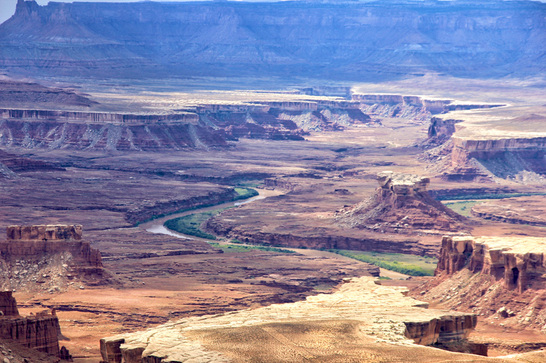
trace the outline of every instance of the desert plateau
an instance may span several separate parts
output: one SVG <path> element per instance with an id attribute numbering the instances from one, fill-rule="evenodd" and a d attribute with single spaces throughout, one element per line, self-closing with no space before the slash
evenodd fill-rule
<path id="1" fill-rule="evenodd" d="M 360 362 L 546 362 L 546 3 L 539 1 L 462 0 L 322 1 L 53 1 L 13 0 L 0 13 L 7 20 L 0 20 L 0 363 Z"/>

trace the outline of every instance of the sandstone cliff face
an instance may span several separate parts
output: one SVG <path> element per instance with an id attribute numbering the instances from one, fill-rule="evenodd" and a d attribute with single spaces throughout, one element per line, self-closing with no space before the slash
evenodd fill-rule
<path id="1" fill-rule="evenodd" d="M 265 307 L 211 316 L 187 318 L 144 331 L 101 339 L 101 353 L 104 361 L 114 363 L 204 361 L 220 362 L 241 359 L 261 361 L 301 361 L 307 359 L 320 360 L 332 355 L 333 346 L 337 351 L 342 343 L 335 344 L 337 339 L 359 346 L 365 339 L 380 344 L 386 342 L 407 348 L 415 343 L 428 344 L 444 341 L 458 341 L 466 337 L 476 324 L 476 317 L 471 314 L 454 313 L 424 308 L 426 304 L 403 296 L 404 288 L 379 286 L 370 277 L 363 277 L 342 285 L 333 293 L 308 297 L 305 301 L 287 304 L 277 304 Z M 314 349 L 309 349 L 308 344 L 320 340 L 321 344 Z M 342 357 L 348 360 L 350 354 L 348 349 Z M 319 334 L 326 326 L 328 334 Z M 293 329 L 300 334 L 292 334 Z"/>
<path id="2" fill-rule="evenodd" d="M 544 52 L 544 4 L 530 1 L 516 2 L 491 1 L 469 2 L 411 2 L 402 0 L 395 3 L 369 2 L 294 2 L 262 3 L 244 2 L 162 3 L 148 2 L 133 4 L 76 3 L 72 4 L 52 2 L 40 7 L 36 2 L 19 0 L 15 15 L 0 26 L 0 66 L 14 71 L 51 74 L 111 76 L 263 76 L 304 77 L 369 81 L 377 77 L 389 78 L 430 71 L 465 77 L 487 77 L 511 74 L 527 76 L 541 72 L 541 56 Z M 504 42 L 492 41 L 493 34 Z"/>
<path id="3" fill-rule="evenodd" d="M 524 138 L 516 137 L 512 138 L 470 139 L 455 136 L 453 138 L 453 148 L 451 156 L 452 167 L 466 166 L 471 159 L 475 159 L 495 174 L 502 177 L 516 174 L 524 170 L 531 171 L 540 174 L 546 174 L 546 137 L 530 137 Z"/>
<path id="4" fill-rule="evenodd" d="M 435 280 L 417 288 L 415 292 L 422 291 L 421 295 L 423 299 L 439 302 L 449 307 L 465 311 L 470 311 L 487 317 L 489 323 L 518 327 L 530 327 L 545 331 L 546 311 L 544 304 L 546 296 L 546 243 L 543 238 L 525 237 L 444 237 L 437 268 Z"/>
<path id="5" fill-rule="evenodd" d="M 502 280 L 506 289 L 515 289 L 521 294 L 530 287 L 546 282 L 542 276 L 546 271 L 546 242 L 539 238 L 514 238 L 513 242 L 509 237 L 488 238 L 454 237 L 444 237 L 436 274 L 446 273 L 452 275 L 465 268 L 475 273 L 480 273 L 492 276 L 497 280 Z"/>
<path id="6" fill-rule="evenodd" d="M 429 179 L 410 175 L 395 174 L 391 172 L 385 172 L 378 175 L 379 188 L 373 196 L 357 205 L 341 210 L 336 213 L 337 222 L 341 225 L 351 228 L 358 228 L 398 232 L 419 230 L 431 232 L 446 231 L 459 232 L 466 229 L 465 218 L 450 210 L 430 197 L 427 191 Z"/>
<path id="7" fill-rule="evenodd" d="M 43 315 L 45 316 L 23 317 L 0 318 L 0 338 L 13 340 L 22 345 L 52 355 L 59 356 L 59 351 L 58 334 L 60 330 L 59 322 L 57 317 L 53 315 Z"/>
<path id="8" fill-rule="evenodd" d="M 0 316 L 17 316 L 19 315 L 15 298 L 12 296 L 12 292 L 10 291 L 0 291 L 0 312 L 1 312 Z"/>
<path id="9" fill-rule="evenodd" d="M 0 315 L 0 339 L 13 341 L 23 346 L 37 350 L 51 355 L 58 356 L 60 351 L 59 349 L 58 336 L 60 333 L 60 327 L 58 319 L 54 312 L 45 311 L 29 317 L 23 317 L 19 316 L 16 302 L 12 295 L 12 291 L 4 291 L 0 293 L 0 309 L 4 313 Z"/>
<path id="10" fill-rule="evenodd" d="M 110 277 L 108 272 L 103 268 L 99 250 L 91 248 L 89 242 L 82 240 L 82 226 L 52 225 L 37 225 L 35 226 L 8 226 L 7 231 L 7 241 L 0 241 L 0 265 L 4 273 L 0 281 L 3 288 L 32 291 L 37 289 L 57 291 L 73 284 L 77 281 L 83 281 L 88 284 L 102 284 Z"/>

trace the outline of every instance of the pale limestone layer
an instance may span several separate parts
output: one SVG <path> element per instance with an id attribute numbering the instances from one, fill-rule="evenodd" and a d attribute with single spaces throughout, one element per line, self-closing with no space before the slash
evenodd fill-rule
<path id="1" fill-rule="evenodd" d="M 252 310 L 246 310 L 214 316 L 195 317 L 170 323 L 145 331 L 101 339 L 101 352 L 106 362 L 121 362 L 121 356 L 128 363 L 140 361 L 144 358 L 162 357 L 161 362 L 211 361 L 220 362 L 227 358 L 215 352 L 208 351 L 192 338 L 200 331 L 206 331 L 287 323 L 305 323 L 323 321 L 356 321 L 360 326 L 362 333 L 381 342 L 409 345 L 414 343 L 429 344 L 439 341 L 463 339 L 475 327 L 476 319 L 475 315 L 426 309 L 427 304 L 405 296 L 406 288 L 377 285 L 372 277 L 362 277 L 340 287 L 337 292 L 309 297 L 304 301 L 294 303 L 273 305 Z"/>

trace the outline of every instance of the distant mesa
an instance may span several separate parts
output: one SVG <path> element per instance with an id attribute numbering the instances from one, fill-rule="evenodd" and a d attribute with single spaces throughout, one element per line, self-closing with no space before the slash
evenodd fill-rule
<path id="1" fill-rule="evenodd" d="M 473 181 L 491 182 L 496 177 L 507 179 L 523 184 L 544 184 L 546 172 L 546 133 L 543 127 L 546 121 L 546 117 L 538 114 L 533 114 L 522 117 L 495 120 L 495 126 L 489 125 L 472 124 L 463 120 L 432 118 L 428 133 L 428 139 L 420 145 L 431 149 L 426 151 L 424 158 L 435 164 L 433 168 L 442 175 L 444 179 L 451 181 Z M 519 130 L 515 130 L 509 125 L 526 125 Z"/>
<path id="2" fill-rule="evenodd" d="M 454 76 L 484 78 L 510 76 L 533 76 L 541 73 L 545 48 L 543 16 L 546 5 L 535 1 L 510 2 L 500 1 L 417 2 L 400 0 L 396 2 L 320 1 L 259 3 L 227 1 L 201 2 L 72 3 L 50 2 L 42 7 L 34 1 L 19 0 L 15 15 L 0 25 L 0 67 L 11 73 L 31 75 L 58 75 L 102 78 L 213 77 L 281 77 L 288 80 L 297 77 L 370 82 L 432 72 Z M 492 33 L 503 42 L 491 41 Z"/>
<path id="3" fill-rule="evenodd" d="M 402 233 L 414 231 L 437 233 L 441 231 L 458 232 L 467 230 L 467 219 L 449 209 L 439 202 L 433 199 L 428 193 L 427 188 L 430 181 L 426 178 L 407 174 L 401 174 L 387 171 L 377 174 L 379 187 L 371 197 L 361 203 L 337 211 L 336 218 L 338 224 L 346 227 L 368 229 L 376 231 L 385 231 Z"/>

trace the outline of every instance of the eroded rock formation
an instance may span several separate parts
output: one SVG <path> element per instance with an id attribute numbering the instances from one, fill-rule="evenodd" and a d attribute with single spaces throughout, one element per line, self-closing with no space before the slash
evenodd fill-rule
<path id="1" fill-rule="evenodd" d="M 543 128 L 546 117 L 540 114 L 532 114 L 521 117 L 513 118 L 500 117 L 493 122 L 480 124 L 480 122 L 433 118 L 429 130 L 429 138 L 421 145 L 426 147 L 438 146 L 426 152 L 424 158 L 435 164 L 430 167 L 437 172 L 442 173 L 447 180 L 463 180 L 492 181 L 494 177 L 509 179 L 524 184 L 544 184 L 546 171 L 546 137 Z M 526 125 L 519 129 L 513 125 Z"/>
<path id="2" fill-rule="evenodd" d="M 59 347 L 58 335 L 60 334 L 60 328 L 59 321 L 54 311 L 46 311 L 27 317 L 20 316 L 17 310 L 16 302 L 12 295 L 11 291 L 0 292 L 0 308 L 2 312 L 0 316 L 0 339 L 13 341 L 23 346 L 41 351 L 51 355 L 58 356 L 60 352 Z"/>
<path id="3" fill-rule="evenodd" d="M 195 317 L 173 322 L 144 331 L 101 339 L 101 352 L 103 360 L 110 363 L 116 362 L 133 363 L 145 361 L 178 362 L 188 360 L 221 362 L 242 357 L 253 357 L 261 361 L 264 354 L 268 355 L 270 361 L 280 361 L 289 353 L 292 361 L 300 361 L 303 357 L 319 359 L 332 354 L 331 347 L 340 348 L 334 342 L 337 338 L 366 346 L 364 341 L 374 341 L 380 344 L 385 342 L 410 347 L 415 343 L 423 345 L 446 341 L 458 341 L 467 337 L 474 328 L 477 320 L 475 315 L 448 312 L 424 308 L 426 304 L 403 296 L 404 288 L 379 286 L 370 277 L 361 277 L 343 285 L 334 293 L 309 297 L 304 301 L 287 304 L 278 304 L 256 309 L 205 317 Z M 321 336 L 322 345 L 316 349 L 300 349 L 309 343 L 309 337 Z M 320 335 L 324 325 L 329 327 L 329 335 Z M 239 343 L 232 342 L 233 334 L 237 335 Z M 351 355 L 347 349 L 344 353 L 345 360 Z M 301 334 L 292 334 L 291 330 L 297 330 Z M 332 329 L 337 331 L 332 335 Z"/>
<path id="4" fill-rule="evenodd" d="M 436 273 L 438 275 L 444 273 L 452 275 L 466 267 L 474 273 L 480 273 L 491 276 L 498 280 L 503 280 L 504 288 L 511 290 L 516 289 L 520 294 L 532 286 L 545 286 L 546 280 L 543 276 L 546 271 L 546 241 L 541 238 L 482 237 L 478 238 L 466 237 L 443 237 L 442 242 L 442 247 Z"/>
<path id="5" fill-rule="evenodd" d="M 442 246 L 435 279 L 418 288 L 415 292 L 423 291 L 420 296 L 428 300 L 440 302 L 447 306 L 480 314 L 489 317 L 490 323 L 521 327 L 532 327 L 546 331 L 546 310 L 544 304 L 546 296 L 546 242 L 543 238 L 533 237 L 443 237 Z"/>
<path id="6" fill-rule="evenodd" d="M 397 232 L 412 231 L 425 231 L 432 232 L 445 231 L 458 232 L 466 230 L 468 221 L 463 217 L 452 211 L 437 201 L 431 198 L 427 191 L 429 179 L 413 175 L 397 174 L 390 172 L 378 173 L 378 182 L 380 186 L 370 198 L 354 206 L 338 211 L 336 217 L 339 224 L 351 228 L 361 228 L 366 229 Z"/>
<path id="7" fill-rule="evenodd" d="M 37 289 L 56 291 L 74 284 L 79 281 L 88 284 L 103 284 L 111 277 L 103 267 L 99 250 L 91 248 L 89 242 L 82 240 L 82 227 L 78 225 L 35 225 L 33 226 L 7 226 L 7 241 L 0 241 L 0 265 L 4 271 L 1 281 L 3 288 L 33 291 Z"/>

